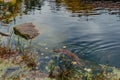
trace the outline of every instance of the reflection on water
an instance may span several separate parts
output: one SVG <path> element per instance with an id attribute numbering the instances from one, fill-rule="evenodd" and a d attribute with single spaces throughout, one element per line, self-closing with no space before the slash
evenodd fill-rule
<path id="1" fill-rule="evenodd" d="M 6 6 L 6 4 L 1 4 L 0 7 L 0 17 L 1 23 L 0 30 L 2 30 L 12 26 L 27 22 L 33 22 L 40 30 L 41 35 L 32 41 L 35 46 L 39 46 L 37 51 L 40 55 L 40 59 L 46 60 L 50 60 L 48 56 L 54 55 L 49 51 L 53 49 L 53 48 L 57 48 L 65 46 L 67 47 L 67 49 L 73 52 L 79 56 L 79 57 L 90 60 L 95 61 L 98 63 L 110 64 L 111 65 L 120 67 L 119 61 L 120 43 L 120 36 L 119 38 L 120 32 L 120 24 L 119 20 L 120 10 L 120 2 L 110 2 L 112 1 L 106 2 L 102 2 L 98 1 L 92 2 L 76 0 L 26 0 L 20 1 L 16 0 L 18 1 L 13 5 Z M 6 24 L 8 25 L 6 27 L 5 23 Z M 10 20 L 10 21 L 7 20 L 11 19 Z"/>

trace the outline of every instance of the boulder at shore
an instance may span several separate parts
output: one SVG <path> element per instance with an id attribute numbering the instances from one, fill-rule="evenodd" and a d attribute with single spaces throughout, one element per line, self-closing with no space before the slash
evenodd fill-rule
<path id="1" fill-rule="evenodd" d="M 31 23 L 25 23 L 23 24 L 18 25 L 13 28 L 14 30 L 14 32 L 15 34 L 20 36 L 28 40 L 28 39 L 32 39 L 39 35 L 39 30 L 34 27 L 36 26 Z"/>

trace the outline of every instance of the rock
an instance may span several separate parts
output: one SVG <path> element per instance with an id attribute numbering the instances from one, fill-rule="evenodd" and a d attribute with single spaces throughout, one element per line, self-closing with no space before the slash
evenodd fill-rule
<path id="1" fill-rule="evenodd" d="M 10 36 L 10 34 L 8 33 L 0 32 L 0 35 L 3 36 Z"/>
<path id="2" fill-rule="evenodd" d="M 14 32 L 15 34 L 20 36 L 28 40 L 28 39 L 32 39 L 39 35 L 39 30 L 34 27 L 36 26 L 31 23 L 23 23 L 25 24 L 21 24 L 14 27 Z"/>
<path id="3" fill-rule="evenodd" d="M 38 70 L 39 71 L 33 71 L 29 72 L 29 76 L 34 77 L 32 76 L 36 77 L 40 78 L 38 77 L 43 78 L 48 77 L 48 74 L 42 72 Z"/>
<path id="4" fill-rule="evenodd" d="M 113 11 L 109 13 L 112 15 L 119 15 L 120 13 L 120 11 Z"/>
<path id="5" fill-rule="evenodd" d="M 50 80 L 48 78 L 48 74 L 42 72 L 38 70 L 39 71 L 29 71 L 25 77 L 21 77 L 24 78 L 25 80 L 29 79 L 27 80 L 47 80 L 45 79 Z"/>

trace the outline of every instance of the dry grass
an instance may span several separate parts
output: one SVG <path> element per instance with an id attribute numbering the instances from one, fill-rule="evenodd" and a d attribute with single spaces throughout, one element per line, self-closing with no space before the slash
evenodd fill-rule
<path id="1" fill-rule="evenodd" d="M 18 52 L 5 47 L 0 47 L 0 58 L 8 59 L 17 55 L 18 53 Z"/>

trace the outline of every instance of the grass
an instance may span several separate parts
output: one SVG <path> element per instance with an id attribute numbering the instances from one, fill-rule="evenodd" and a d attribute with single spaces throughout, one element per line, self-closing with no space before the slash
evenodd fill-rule
<path id="1" fill-rule="evenodd" d="M 14 51 L 8 48 L 4 47 L 0 47 L 0 58 L 3 58 L 7 59 L 5 58 L 9 59 L 11 57 L 16 56 L 18 52 L 16 51 Z"/>
<path id="2" fill-rule="evenodd" d="M 16 54 L 18 53 L 20 53 L 15 51 L 8 49 L 10 48 L 4 47 L 0 47 L 0 71 L 3 71 L 1 72 L 0 73 L 0 77 L 5 78 L 1 80 L 22 80 L 18 78 L 20 78 L 22 74 L 26 75 L 30 73 L 27 72 L 34 71 L 35 71 L 38 65 L 37 63 L 37 59 L 35 54 L 30 54 L 30 52 L 28 51 L 26 51 L 21 54 Z M 7 71 L 9 70 L 13 71 L 11 72 Z M 14 69 L 19 68 L 16 70 Z"/>

